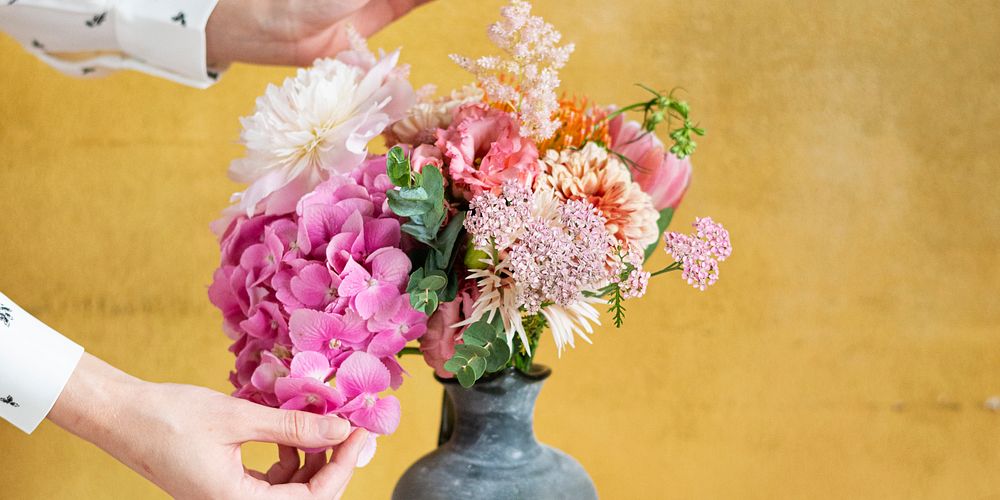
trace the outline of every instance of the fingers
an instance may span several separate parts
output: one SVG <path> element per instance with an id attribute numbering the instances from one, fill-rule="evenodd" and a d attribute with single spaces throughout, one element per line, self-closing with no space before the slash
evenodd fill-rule
<path id="1" fill-rule="evenodd" d="M 368 437 L 368 431 L 357 428 L 345 442 L 336 448 L 329 463 L 316 473 L 309 482 L 309 490 L 315 495 L 322 498 L 332 497 L 337 499 L 343 494 L 356 466 L 359 455 Z"/>
<path id="2" fill-rule="evenodd" d="M 279 455 L 279 460 L 268 470 L 264 479 L 271 484 L 282 484 L 290 482 L 293 476 L 299 468 L 300 463 L 298 451 L 294 447 L 278 445 Z"/>
<path id="3" fill-rule="evenodd" d="M 247 403 L 239 408 L 242 416 L 235 425 L 235 444 L 251 441 L 270 442 L 288 446 L 306 449 L 318 449 L 327 448 L 342 442 L 347 438 L 350 431 L 350 424 L 346 420 L 333 416 L 323 416 L 306 412 L 276 409 L 251 403 Z"/>
<path id="4" fill-rule="evenodd" d="M 290 482 L 299 483 L 308 483 L 316 473 L 326 465 L 327 461 L 326 452 L 321 452 L 319 453 L 307 453 L 304 466 L 293 475 Z"/>
<path id="5" fill-rule="evenodd" d="M 387 25 L 403 16 L 415 8 L 428 2 L 431 0 L 371 0 L 365 6 L 348 16 L 341 24 L 351 24 L 366 38 L 377 32 Z M 332 52 L 339 51 L 341 47 Z"/>

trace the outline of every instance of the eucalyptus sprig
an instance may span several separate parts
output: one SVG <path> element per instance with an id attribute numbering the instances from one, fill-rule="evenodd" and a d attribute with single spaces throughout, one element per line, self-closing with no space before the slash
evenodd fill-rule
<path id="1" fill-rule="evenodd" d="M 675 142 L 670 148 L 670 152 L 682 159 L 693 154 L 697 146 L 693 136 L 705 136 L 705 130 L 697 126 L 690 118 L 689 113 L 690 109 L 687 101 L 676 99 L 674 95 L 675 89 L 666 95 L 641 84 L 636 85 L 653 94 L 653 98 L 623 107 L 608 115 L 608 121 L 621 114 L 630 111 L 643 110 L 642 128 L 648 133 L 654 132 L 657 127 L 666 120 L 670 138 Z M 673 120 L 679 120 L 682 125 L 677 128 L 672 128 Z"/>
<path id="2" fill-rule="evenodd" d="M 411 306 L 429 316 L 434 313 L 440 303 L 453 300 L 457 292 L 459 277 L 452 270 L 455 260 L 455 248 L 464 230 L 463 224 L 466 213 L 460 211 L 453 215 L 447 225 L 442 228 L 446 213 L 444 182 L 441 172 L 434 165 L 425 165 L 420 173 L 412 168 L 410 162 L 402 148 L 396 146 L 389 150 L 387 157 L 387 173 L 395 188 L 387 191 L 388 204 L 393 213 L 409 220 L 401 225 L 401 230 L 428 246 L 427 252 L 410 252 L 410 256 L 413 269 L 406 290 L 410 298 Z"/>

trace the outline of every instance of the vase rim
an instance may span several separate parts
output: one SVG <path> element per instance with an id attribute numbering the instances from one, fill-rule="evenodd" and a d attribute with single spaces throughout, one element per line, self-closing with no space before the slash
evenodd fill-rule
<path id="1" fill-rule="evenodd" d="M 495 380 L 507 375 L 516 376 L 527 380 L 531 382 L 539 382 L 548 378 L 552 372 L 551 368 L 546 365 L 538 364 L 532 364 L 529 372 L 527 373 L 521 371 L 516 368 L 512 367 L 507 368 L 501 371 L 485 375 L 476 382 L 473 387 L 479 384 Z M 456 377 L 448 378 L 442 378 L 438 375 L 434 373 L 434 377 L 439 383 L 460 385 Z"/>

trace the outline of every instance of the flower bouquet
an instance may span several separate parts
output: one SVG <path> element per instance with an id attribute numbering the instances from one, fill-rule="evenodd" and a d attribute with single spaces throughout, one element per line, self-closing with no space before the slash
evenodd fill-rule
<path id="1" fill-rule="evenodd" d="M 247 184 L 214 227 L 220 236 L 221 260 L 208 295 L 221 311 L 237 362 L 231 377 L 236 396 L 265 405 L 340 416 L 372 432 L 366 460 L 374 453 L 375 437 L 393 433 L 400 420 L 400 401 L 385 392 L 403 384 L 402 354 L 421 354 L 437 375 L 469 387 L 488 374 L 512 370 L 528 373 L 545 331 L 549 331 L 559 352 L 594 333 L 602 308 L 609 310 L 617 327 L 624 321 L 624 300 L 645 295 L 650 277 L 678 270 L 681 278 L 702 291 L 719 278 L 718 264 L 731 255 L 728 231 L 708 217 L 695 220 L 693 234 L 663 233 L 689 185 L 694 138 L 705 133 L 690 118 L 688 104 L 671 94 L 644 87 L 649 99 L 619 108 L 558 95 L 559 73 L 573 50 L 552 26 L 531 14 L 528 2 L 513 0 L 487 34 L 503 55 L 452 59 L 474 76 L 474 83 L 438 97 L 432 88 L 413 89 L 397 51 L 373 53 L 357 33 L 350 33 L 351 48 L 332 59 L 319 60 L 258 98 L 254 114 L 242 120 L 246 156 L 230 165 L 231 178 Z M 674 263 L 653 273 L 642 268 L 661 240 Z M 388 152 L 375 155 L 368 147 L 381 136 Z M 653 132 L 665 126 L 672 144 L 665 146 Z"/>

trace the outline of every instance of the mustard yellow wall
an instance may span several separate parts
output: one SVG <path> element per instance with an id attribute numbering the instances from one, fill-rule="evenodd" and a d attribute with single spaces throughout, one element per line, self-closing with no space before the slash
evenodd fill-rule
<path id="1" fill-rule="evenodd" d="M 736 250 L 715 287 L 701 294 L 671 276 L 654 284 L 651 295 L 631 305 L 625 329 L 604 328 L 594 341 L 557 359 L 549 343 L 541 357 L 556 369 L 539 402 L 537 429 L 541 439 L 578 457 L 592 474 L 604 498 L 941 498 L 1000 498 L 1000 413 L 984 408 L 986 398 L 1000 394 L 1000 159 L 1000 5 L 993 1 L 654 1 L 542 0 L 536 8 L 578 45 L 564 76 L 564 89 L 606 102 L 627 102 L 644 96 L 631 83 L 688 88 L 696 115 L 710 131 L 696 155 L 694 181 L 673 227 L 682 227 L 698 215 L 711 215 L 731 229 Z M 252 111 L 254 97 L 292 71 L 237 65 L 212 89 L 202 92 L 133 73 L 88 82 L 63 77 L 0 36 L 0 290 L 113 365 L 147 379 L 193 383 L 229 391 L 226 375 L 233 361 L 206 291 L 218 255 L 207 226 L 236 187 L 224 178 L 228 161 L 240 155 L 238 117 Z M 48 422 L 30 437 L 0 423 L 0 498 L 159 498 L 164 495 L 131 471 Z M 450 51 L 486 52 L 485 23 L 494 17 L 499 1 L 441 0 L 373 38 L 374 46 L 403 46 L 416 83 L 460 84 L 467 78 L 445 58 Z M 386 498 L 405 467 L 433 446 L 440 393 L 418 359 L 407 360 L 412 376 L 400 392 L 405 417 L 397 434 L 382 441 L 375 463 L 354 477 L 351 498 Z M 271 448 L 253 447 L 248 462 L 262 468 L 274 457 Z"/>

